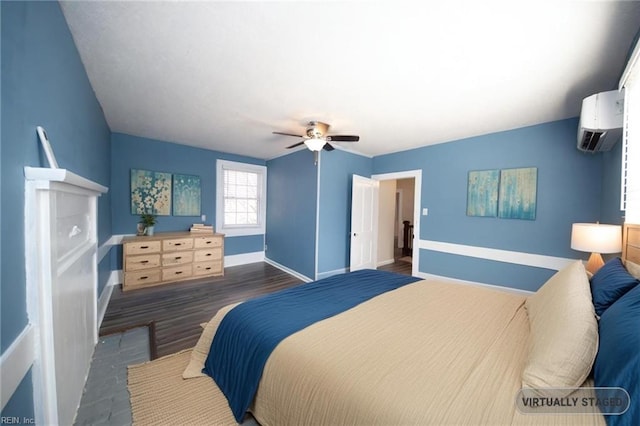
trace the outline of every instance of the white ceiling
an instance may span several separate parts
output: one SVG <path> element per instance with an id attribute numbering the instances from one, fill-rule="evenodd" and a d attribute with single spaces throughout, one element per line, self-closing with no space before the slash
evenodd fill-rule
<path id="1" fill-rule="evenodd" d="M 640 2 L 529 1 L 525 2 L 295 2 L 73 1 L 60 3 L 92 84 L 112 131 L 267 159 L 286 153 L 285 147 L 299 140 L 270 134 L 275 130 L 302 134 L 307 121 L 314 119 L 331 123 L 330 133 L 361 135 L 360 143 L 335 143 L 371 156 L 580 115 L 581 99 L 594 93 L 616 88 L 633 37 L 640 28 Z"/>

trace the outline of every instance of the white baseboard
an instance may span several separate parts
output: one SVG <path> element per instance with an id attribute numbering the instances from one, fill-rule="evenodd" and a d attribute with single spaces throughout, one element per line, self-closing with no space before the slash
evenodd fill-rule
<path id="1" fill-rule="evenodd" d="M 393 264 L 395 261 L 395 259 L 391 258 L 393 259 L 389 259 L 381 261 L 380 260 L 377 264 L 377 267 L 385 266 L 386 265 Z"/>
<path id="2" fill-rule="evenodd" d="M 260 251 L 258 252 L 254 252 L 231 255 L 224 256 L 224 266 L 227 267 L 237 266 L 247 264 L 261 262 L 265 260 L 265 251 Z"/>
<path id="3" fill-rule="evenodd" d="M 320 273 L 317 274 L 317 279 L 319 280 L 320 279 L 327 278 L 331 276 L 345 273 L 349 272 L 349 268 L 340 268 L 342 269 L 331 270 L 333 271 L 328 271 Z"/>
<path id="4" fill-rule="evenodd" d="M 97 329 L 99 333 L 99 331 L 107 309 L 108 304 L 112 295 L 115 284 L 112 283 L 113 280 L 111 278 L 115 275 L 117 278 L 117 271 L 112 271 L 108 282 L 103 289 L 103 290 L 99 297 L 97 304 Z"/>
<path id="5" fill-rule="evenodd" d="M 529 296 L 528 295 L 535 293 L 531 291 L 518 289 L 514 288 L 495 285 L 471 281 L 464 280 L 443 276 L 421 272 L 418 272 L 417 276 L 424 279 L 431 279 L 465 285 L 478 286 L 506 292 Z"/>
<path id="6" fill-rule="evenodd" d="M 266 257 L 265 256 L 264 261 L 265 262 L 291 275 L 305 282 L 310 282 L 314 281 L 314 280 L 289 268 L 274 261 Z"/>
<path id="7" fill-rule="evenodd" d="M 0 358 L 0 377 L 2 377 L 2 389 L 0 393 L 2 406 L 3 409 L 12 396 L 35 361 L 35 328 L 30 324 L 28 324 L 7 349 L 2 354 Z"/>
<path id="8" fill-rule="evenodd" d="M 482 247 L 427 240 L 419 240 L 419 248 L 451 254 L 466 256 L 527 266 L 556 270 L 560 270 L 567 266 L 577 259 L 572 259 L 550 256 Z"/>
<path id="9" fill-rule="evenodd" d="M 118 285 L 123 283 L 123 271 L 121 270 L 113 270 L 110 275 L 109 282 L 107 283 L 111 286 L 113 286 Z"/>
<path id="10" fill-rule="evenodd" d="M 116 286 L 123 283 L 123 271 L 121 270 L 112 270 L 106 285 L 106 287 L 111 287 Z"/>

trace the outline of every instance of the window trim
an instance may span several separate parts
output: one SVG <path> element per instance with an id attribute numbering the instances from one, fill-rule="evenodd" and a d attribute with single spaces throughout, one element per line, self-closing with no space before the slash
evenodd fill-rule
<path id="1" fill-rule="evenodd" d="M 621 180 L 621 210 L 625 211 L 625 223 L 640 223 L 640 174 L 639 170 L 640 134 L 640 121 L 634 116 L 635 121 L 631 121 L 632 114 L 636 114 L 640 109 L 640 99 L 637 99 L 640 93 L 640 60 L 640 42 L 637 40 L 619 83 L 619 90 L 625 89 L 625 102 L 622 149 Z"/>
<path id="2" fill-rule="evenodd" d="M 252 164 L 218 159 L 216 163 L 216 232 L 222 233 L 229 237 L 235 236 L 256 235 L 260 235 L 265 234 L 266 226 L 266 206 L 267 170 L 266 166 Z M 224 170 L 230 170 L 258 173 L 258 196 L 259 200 L 258 225 L 224 226 Z"/>

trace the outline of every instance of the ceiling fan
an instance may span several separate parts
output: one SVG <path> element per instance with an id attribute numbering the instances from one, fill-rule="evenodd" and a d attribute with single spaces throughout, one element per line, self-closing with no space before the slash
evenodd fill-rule
<path id="1" fill-rule="evenodd" d="M 297 147 L 303 144 L 307 146 L 308 149 L 314 152 L 315 163 L 317 163 L 318 152 L 323 149 L 329 151 L 336 149 L 328 142 L 334 141 L 337 142 L 355 142 L 359 141 L 359 136 L 353 135 L 327 135 L 329 125 L 325 123 L 317 121 L 310 121 L 307 126 L 306 133 L 305 135 L 300 135 L 284 132 L 273 131 L 273 134 L 288 136 L 300 137 L 304 140 L 287 147 L 285 148 L 289 149 Z"/>

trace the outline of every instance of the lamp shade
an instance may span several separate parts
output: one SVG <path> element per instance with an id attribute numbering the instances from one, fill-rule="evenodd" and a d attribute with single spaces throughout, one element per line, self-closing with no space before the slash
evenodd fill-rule
<path id="1" fill-rule="evenodd" d="M 571 244 L 571 248 L 579 251 L 597 253 L 617 253 L 621 251 L 622 243 L 622 239 L 621 226 L 617 225 L 613 225 L 592 223 L 575 223 L 572 225 Z"/>
<path id="2" fill-rule="evenodd" d="M 321 151 L 326 143 L 326 140 L 317 138 L 312 138 L 310 139 L 306 139 L 304 142 L 307 147 L 312 151 Z"/>

